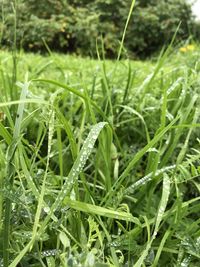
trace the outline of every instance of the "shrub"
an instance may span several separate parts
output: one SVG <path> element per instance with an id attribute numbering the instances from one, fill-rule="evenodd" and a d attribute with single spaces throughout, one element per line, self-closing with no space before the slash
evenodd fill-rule
<path id="1" fill-rule="evenodd" d="M 52 50 L 67 52 L 74 52 L 85 55 L 90 55 L 95 53 L 97 38 L 102 36 L 104 43 L 105 53 L 110 57 L 116 56 L 129 10 L 130 4 L 130 0 L 72 0 L 67 1 L 55 0 L 19 0 L 18 5 L 17 42 L 18 46 L 22 46 L 26 50 L 41 51 L 45 51 L 43 38 Z M 164 44 L 168 43 L 174 34 L 180 21 L 182 22 L 177 38 L 179 40 L 187 38 L 196 31 L 190 5 L 184 0 L 153 0 L 147 1 L 141 0 L 136 2 L 135 8 L 133 14 L 126 36 L 125 47 L 130 55 L 148 56 L 157 50 Z M 10 1 L 4 2 L 4 15 L 1 20 L 2 42 L 3 45 L 9 45 L 12 38 L 13 31 L 14 17 L 11 6 Z"/>
<path id="2" fill-rule="evenodd" d="M 159 48 L 165 44 L 168 44 L 175 33 L 180 22 L 182 23 L 176 37 L 177 41 L 181 40 L 186 39 L 193 33 L 194 25 L 194 19 L 192 15 L 191 7 L 186 1 L 180 0 L 160 0 L 158 1 L 151 1 L 152 3 L 145 6 L 143 5 L 137 4 L 131 22 L 128 29 L 126 43 L 128 50 L 136 53 L 140 55 L 147 56 L 154 52 Z"/>

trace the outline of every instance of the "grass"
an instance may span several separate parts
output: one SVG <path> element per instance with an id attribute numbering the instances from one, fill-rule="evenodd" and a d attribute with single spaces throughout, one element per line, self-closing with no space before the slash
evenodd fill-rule
<path id="1" fill-rule="evenodd" d="M 0 53 L 0 110 L 1 114 L 0 127 L 0 260 L 4 267 L 74 266 L 95 267 L 106 266 L 198 266 L 200 256 L 199 207 L 200 138 L 199 133 L 200 122 L 199 117 L 199 76 L 200 68 L 198 46 L 194 52 L 182 53 L 175 49 L 169 51 L 158 59 L 144 62 L 123 60 L 115 62 L 111 61 L 99 61 L 83 58 L 54 54 L 46 56 L 18 53 L 14 62 L 11 54 L 5 51 Z M 13 74 L 17 82 L 13 82 Z"/>

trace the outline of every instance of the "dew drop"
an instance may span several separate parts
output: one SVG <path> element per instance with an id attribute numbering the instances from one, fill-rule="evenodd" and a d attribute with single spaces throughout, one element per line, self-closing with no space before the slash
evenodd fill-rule
<path id="1" fill-rule="evenodd" d="M 43 208 L 45 209 L 43 209 L 45 213 L 49 213 L 50 209 L 47 205 L 46 207 Z"/>
<path id="2" fill-rule="evenodd" d="M 93 146 L 90 142 L 90 144 L 88 144 L 88 148 L 91 148 L 92 150 Z"/>

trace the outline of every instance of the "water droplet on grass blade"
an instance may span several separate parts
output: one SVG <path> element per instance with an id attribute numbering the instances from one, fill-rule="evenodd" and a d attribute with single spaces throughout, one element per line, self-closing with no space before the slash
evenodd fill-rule
<path id="1" fill-rule="evenodd" d="M 45 208 L 44 206 L 44 211 L 45 213 L 49 213 L 50 209 L 47 205 Z"/>

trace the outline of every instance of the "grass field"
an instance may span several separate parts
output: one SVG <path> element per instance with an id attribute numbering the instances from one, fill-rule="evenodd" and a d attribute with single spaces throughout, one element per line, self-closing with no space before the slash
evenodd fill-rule
<path id="1" fill-rule="evenodd" d="M 15 55 L 4 51 L 0 53 L 0 232 L 0 259 L 3 267 L 78 266 L 88 267 L 125 266 L 157 266 L 198 267 L 200 260 L 200 175 L 200 108 L 200 70 L 199 51 L 198 47 L 193 51 L 181 52 L 177 49 L 169 49 L 160 57 L 151 61 L 100 61 L 55 54 L 44 56 L 23 53 Z"/>

